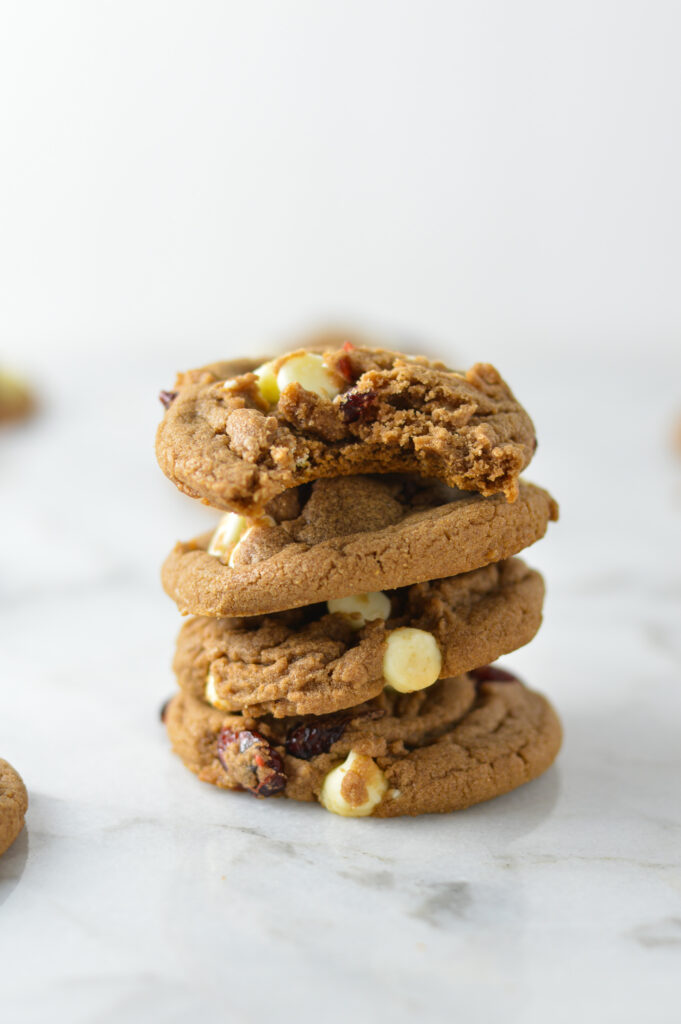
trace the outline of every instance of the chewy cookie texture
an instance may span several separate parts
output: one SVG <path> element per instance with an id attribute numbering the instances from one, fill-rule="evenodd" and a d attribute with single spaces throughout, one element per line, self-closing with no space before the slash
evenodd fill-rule
<path id="1" fill-rule="evenodd" d="M 224 789 L 246 790 L 261 796 L 283 795 L 300 801 L 319 801 L 328 810 L 349 817 L 388 817 L 457 810 L 506 792 L 536 777 L 552 763 L 562 741 L 559 721 L 549 703 L 510 675 L 490 669 L 444 681 L 407 696 L 386 689 L 375 699 L 341 714 L 311 719 L 258 719 L 222 713 L 184 693 L 172 699 L 164 714 L 173 747 L 188 768 L 205 781 Z"/>
<path id="2" fill-rule="evenodd" d="M 516 558 L 458 576 L 419 584 L 399 590 L 366 595 L 359 601 L 351 598 L 261 617 L 231 618 L 196 617 L 185 624 L 180 633 L 173 667 L 181 689 L 226 711 L 242 711 L 254 717 L 265 714 L 281 717 L 305 714 L 323 714 L 356 705 L 380 694 L 387 682 L 396 690 L 414 690 L 433 683 L 437 678 L 458 675 L 492 661 L 530 641 L 540 626 L 544 588 L 541 576 Z"/>
<path id="3" fill-rule="evenodd" d="M 454 576 L 512 556 L 542 537 L 550 521 L 557 519 L 557 507 L 548 492 L 521 480 L 517 500 L 511 504 L 499 494 L 488 498 L 454 490 L 436 482 L 406 475 L 368 476 L 325 479 L 284 493 L 268 505 L 267 516 L 253 521 L 228 512 L 215 532 L 176 546 L 163 564 L 162 584 L 183 613 L 213 616 L 265 614 L 341 597 L 399 587 L 444 576 Z"/>
<path id="4" fill-rule="evenodd" d="M 321 478 L 367 473 L 408 472 L 434 477 L 451 486 L 488 495 L 502 493 L 512 502 L 517 497 L 518 477 L 531 460 L 536 445 L 532 422 L 495 369 L 487 364 L 476 364 L 464 374 L 427 359 L 349 344 L 322 354 L 304 348 L 226 379 L 222 373 L 235 371 L 218 365 L 179 375 L 172 392 L 165 392 L 167 409 L 157 433 L 156 453 L 162 470 L 181 490 L 214 506 L 252 516 L 261 513 L 268 502 L 287 489 Z"/>
<path id="5" fill-rule="evenodd" d="M 493 366 L 478 364 L 463 374 L 431 360 L 327 337 L 272 360 L 218 363 L 179 375 L 173 391 L 160 393 L 165 413 L 156 438 L 161 468 L 184 492 L 226 511 L 213 533 L 176 546 L 163 565 L 163 586 L 182 612 L 194 615 L 180 631 L 173 665 L 180 689 L 162 713 L 174 750 L 192 772 L 220 789 L 313 802 L 342 817 L 387 817 L 456 810 L 503 793 L 536 777 L 550 765 L 560 747 L 560 724 L 548 701 L 490 662 L 530 642 L 542 622 L 543 578 L 514 555 L 544 535 L 558 508 L 547 491 L 518 479 L 536 448 L 533 424 Z"/>

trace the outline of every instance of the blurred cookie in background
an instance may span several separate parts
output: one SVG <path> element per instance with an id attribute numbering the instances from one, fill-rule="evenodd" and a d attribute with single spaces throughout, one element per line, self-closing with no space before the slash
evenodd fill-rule
<path id="1" fill-rule="evenodd" d="M 0 856 L 8 849 L 22 830 L 28 805 L 28 798 L 25 786 L 21 778 L 8 762 L 0 758 Z"/>
<path id="2" fill-rule="evenodd" d="M 20 420 L 30 415 L 35 410 L 35 398 L 27 383 L 21 378 L 10 372 L 0 367 L 0 423 Z"/>
<path id="3" fill-rule="evenodd" d="M 308 350 L 322 352 L 340 347 L 348 341 L 356 347 L 388 349 L 409 355 L 419 355 L 437 358 L 444 358 L 444 354 L 436 352 L 433 357 L 433 343 L 425 337 L 409 332 L 389 330 L 376 330 L 355 324 L 332 322 L 330 321 L 299 332 L 288 338 L 285 344 L 274 346 L 278 351 L 286 351 L 301 348 Z"/>

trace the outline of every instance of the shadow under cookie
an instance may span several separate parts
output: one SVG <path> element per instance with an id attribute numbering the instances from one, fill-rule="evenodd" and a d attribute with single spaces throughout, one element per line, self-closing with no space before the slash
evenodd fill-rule
<path id="1" fill-rule="evenodd" d="M 548 701 L 510 676 L 504 681 L 486 681 L 483 672 L 445 679 L 418 693 L 402 694 L 385 691 L 371 701 L 338 715 L 317 718 L 259 719 L 219 712 L 184 692 L 171 700 L 164 720 L 175 752 L 201 780 L 225 789 L 249 790 L 259 796 L 281 795 L 301 801 L 320 800 L 328 809 L 349 816 L 389 817 L 459 810 L 507 792 L 537 777 L 551 765 L 561 745 L 561 724 Z M 333 774 L 353 759 L 374 773 L 380 782 L 380 796 L 358 808 L 352 784 L 331 800 L 328 793 Z"/>
<path id="2" fill-rule="evenodd" d="M 453 577 L 418 584 L 385 594 L 387 619 L 376 618 L 358 627 L 347 615 L 320 605 L 260 617 L 234 618 L 195 618 L 186 623 L 179 634 L 174 667 L 180 687 L 197 699 L 204 699 L 225 711 L 243 711 L 255 717 L 267 714 L 279 717 L 306 714 L 325 714 L 353 706 L 379 695 L 387 681 L 404 691 L 432 684 L 436 679 L 462 674 L 529 643 L 540 626 L 544 588 L 542 577 L 519 559 L 510 559 Z"/>
<path id="3" fill-rule="evenodd" d="M 558 518 L 558 507 L 547 491 L 521 480 L 518 499 L 510 505 L 501 495 L 485 498 L 456 491 L 409 475 L 347 477 L 323 481 L 284 493 L 268 507 L 268 524 L 250 527 L 229 555 L 229 564 L 209 552 L 212 533 L 175 546 L 163 565 L 162 584 L 181 612 L 209 616 L 260 615 L 351 595 L 407 586 L 422 581 L 457 575 L 510 557 L 544 536 L 548 523 Z"/>

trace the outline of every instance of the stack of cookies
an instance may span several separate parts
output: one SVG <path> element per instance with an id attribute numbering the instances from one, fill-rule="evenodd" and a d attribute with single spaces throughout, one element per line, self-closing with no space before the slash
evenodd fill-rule
<path id="1" fill-rule="evenodd" d="M 163 585 L 182 613 L 192 615 L 180 632 L 173 666 L 180 689 L 162 713 L 174 750 L 197 777 L 221 788 L 319 803 L 339 815 L 387 817 L 460 809 L 514 789 L 548 769 L 561 745 L 560 723 L 546 699 L 491 662 L 529 642 L 540 626 L 544 588 L 541 576 L 514 555 L 543 536 L 558 507 L 547 492 L 518 478 L 537 448 L 532 421 L 493 367 L 479 363 L 463 374 L 429 359 L 348 343 L 299 349 L 262 364 L 247 360 L 215 364 L 179 375 L 174 390 L 160 394 L 166 410 L 157 434 L 157 454 L 162 470 L 184 492 L 226 512 L 213 533 L 177 545 L 163 566 Z"/>

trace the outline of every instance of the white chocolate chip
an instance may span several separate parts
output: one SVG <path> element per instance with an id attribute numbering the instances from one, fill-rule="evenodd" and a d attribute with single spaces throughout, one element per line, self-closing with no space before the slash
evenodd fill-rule
<path id="1" fill-rule="evenodd" d="M 215 683 L 215 678 L 211 669 L 208 673 L 204 693 L 205 699 L 210 705 L 219 710 L 226 711 L 230 710 L 229 706 L 223 701 L 218 696 Z"/>
<path id="2" fill-rule="evenodd" d="M 258 379 L 258 388 L 262 397 L 268 404 L 272 405 L 276 404 L 279 398 L 279 387 L 277 383 L 277 376 L 274 369 L 274 363 L 271 361 L 263 364 L 253 371 Z"/>
<path id="3" fill-rule="evenodd" d="M 411 627 L 403 627 L 396 630 L 389 635 L 383 660 L 383 675 L 386 683 L 399 692 L 411 692 L 425 688 L 433 684 L 439 677 L 442 664 L 442 656 L 436 641 L 431 633 Z"/>
<path id="4" fill-rule="evenodd" d="M 330 812 L 346 817 L 361 817 L 370 815 L 383 798 L 388 788 L 388 783 L 385 775 L 371 757 L 351 751 L 345 761 L 326 776 L 323 783 L 319 799 L 321 804 Z"/>
<path id="5" fill-rule="evenodd" d="M 391 601 L 384 592 L 373 592 L 327 601 L 327 607 L 330 614 L 338 613 L 344 615 L 353 629 L 360 629 L 368 622 L 377 619 L 386 619 L 390 617 L 391 611 Z"/>
<path id="6" fill-rule="evenodd" d="M 240 538 L 247 529 L 248 523 L 244 517 L 234 513 L 226 513 L 221 520 L 211 539 L 208 549 L 208 554 L 218 557 L 223 562 L 229 559 Z"/>
<path id="7" fill-rule="evenodd" d="M 233 547 L 230 553 L 227 565 L 230 567 L 234 567 L 238 550 L 247 538 L 257 526 L 254 524 L 245 529 L 238 540 Z"/>
<path id="8" fill-rule="evenodd" d="M 331 401 L 339 394 L 341 389 L 338 385 L 336 376 L 329 369 L 320 355 L 313 353 L 302 353 L 292 356 L 282 364 L 277 374 L 276 383 L 280 393 L 291 383 L 298 383 L 305 389 L 312 392 L 325 399 Z"/>

